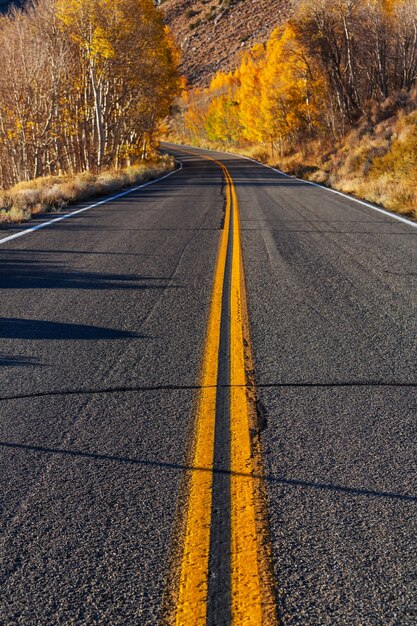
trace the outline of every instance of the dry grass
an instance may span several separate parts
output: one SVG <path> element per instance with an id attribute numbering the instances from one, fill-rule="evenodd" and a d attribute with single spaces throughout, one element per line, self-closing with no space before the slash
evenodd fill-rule
<path id="1" fill-rule="evenodd" d="M 328 140 L 319 139 L 311 140 L 307 139 L 281 156 L 272 155 L 268 145 L 227 146 L 205 141 L 199 142 L 200 147 L 224 150 L 250 157 L 260 162 L 274 166 L 291 175 L 312 181 L 358 197 L 417 220 L 417 91 L 409 93 L 401 92 L 387 99 L 384 103 L 374 106 L 356 127 L 352 128 L 336 146 Z M 180 144 L 182 138 L 170 136 L 170 140 L 177 140 Z"/>
<path id="2" fill-rule="evenodd" d="M 319 183 L 358 197 L 417 220 L 417 113 L 412 99 L 410 110 L 393 113 L 390 117 L 384 117 L 381 121 L 375 120 L 375 124 L 368 122 L 352 130 L 335 149 L 321 143 L 311 144 L 308 151 L 294 151 L 280 159 L 270 159 L 269 161 L 287 173 Z"/>
<path id="3" fill-rule="evenodd" d="M 291 175 L 325 185 L 348 194 L 352 194 L 358 197 L 417 220 L 417 91 L 406 94 L 401 92 L 369 111 L 368 117 L 350 131 L 336 146 L 327 140 L 306 140 L 298 146 L 289 149 L 280 156 L 272 155 L 268 146 L 252 145 L 227 147 L 206 142 L 203 147 L 226 150 L 250 157 L 260 162 L 270 164 Z"/>
<path id="4" fill-rule="evenodd" d="M 110 194 L 132 185 L 140 184 L 159 177 L 173 170 L 175 166 L 173 157 L 164 156 L 154 161 L 137 164 L 122 170 L 105 171 L 96 175 L 87 172 L 69 176 L 57 176 L 45 177 L 19 183 L 6 191 L 0 191 L 0 223 L 19 222 L 29 219 L 34 214 L 46 211 L 61 211 L 65 206 L 98 196 Z"/>
<path id="5" fill-rule="evenodd" d="M 361 128 L 352 130 L 336 148 L 320 141 L 310 142 L 307 149 L 294 150 L 279 158 L 271 155 L 266 146 L 227 147 L 209 142 L 200 142 L 198 146 L 221 151 L 225 150 L 252 158 L 262 163 L 271 165 L 293 176 L 316 182 L 381 206 L 417 220 L 417 111 L 392 117 L 371 128 L 367 133 Z M 181 143 L 181 138 L 170 135 L 169 140 Z"/>

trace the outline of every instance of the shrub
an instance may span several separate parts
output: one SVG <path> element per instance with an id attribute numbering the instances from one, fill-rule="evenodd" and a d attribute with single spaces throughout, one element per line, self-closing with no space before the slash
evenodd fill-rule
<path id="1" fill-rule="evenodd" d="M 196 16 L 200 13 L 200 10 L 199 10 L 190 9 L 186 10 L 185 14 L 188 19 L 191 19 Z"/>
<path id="2" fill-rule="evenodd" d="M 266 149 L 262 148 L 258 148 L 253 151 L 251 155 L 253 159 L 265 164 L 268 163 L 270 157 L 269 153 Z"/>
<path id="3" fill-rule="evenodd" d="M 384 156 L 380 156 L 375 159 L 370 171 L 370 177 L 375 178 L 386 174 L 393 177 L 404 178 L 410 178 L 415 179 L 417 175 L 417 124 L 415 128 L 411 128 L 403 139 L 399 138 L 394 140 L 389 151 Z M 415 116 L 417 121 L 417 113 Z"/>

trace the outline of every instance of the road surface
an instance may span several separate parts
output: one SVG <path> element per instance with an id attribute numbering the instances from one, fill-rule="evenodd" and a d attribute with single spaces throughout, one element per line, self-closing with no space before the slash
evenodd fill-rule
<path id="1" fill-rule="evenodd" d="M 184 168 L 162 181 L 16 239 L 3 240 L 50 218 L 0 231 L 0 402 L 2 455 L 2 623 L 26 625 L 79 624 L 228 624 L 341 625 L 415 625 L 417 592 L 413 584 L 416 561 L 417 263 L 417 228 L 347 198 L 307 184 L 236 156 L 167 146 Z M 246 380 L 239 380 L 239 359 L 243 353 Z"/>

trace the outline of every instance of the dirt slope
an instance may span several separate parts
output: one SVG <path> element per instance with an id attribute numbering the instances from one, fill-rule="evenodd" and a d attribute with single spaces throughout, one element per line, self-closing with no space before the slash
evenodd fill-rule
<path id="1" fill-rule="evenodd" d="M 287 0 L 166 0 L 159 3 L 165 15 L 166 23 L 170 26 L 182 53 L 182 64 L 181 69 L 192 85 L 206 85 L 217 70 L 230 70 L 237 66 L 242 51 L 259 42 L 265 42 L 271 32 L 288 14 L 292 1 Z"/>

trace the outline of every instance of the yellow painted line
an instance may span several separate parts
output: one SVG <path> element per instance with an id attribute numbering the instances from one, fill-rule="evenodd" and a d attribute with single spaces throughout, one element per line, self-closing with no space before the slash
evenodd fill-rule
<path id="1" fill-rule="evenodd" d="M 197 626 L 206 624 L 210 538 L 213 466 L 217 385 L 223 288 L 229 231 L 231 204 L 230 185 L 227 185 L 227 201 L 224 227 L 220 242 L 216 265 L 207 332 L 201 382 L 201 391 L 198 403 L 193 466 L 200 469 L 192 473 L 190 480 L 187 517 L 181 567 L 180 581 L 175 620 L 176 626 Z M 202 468 L 210 471 L 201 471 Z"/>
<path id="2" fill-rule="evenodd" d="M 246 353 L 250 350 L 249 328 L 246 319 L 247 309 L 243 270 L 240 233 L 238 200 L 233 182 L 230 177 L 233 203 L 233 246 L 231 288 L 230 370 L 231 462 L 231 525 L 232 559 L 231 566 L 232 600 L 232 623 L 237 626 L 250 625 L 257 626 L 276 623 L 275 616 L 275 605 L 269 571 L 269 564 L 265 563 L 266 554 L 262 543 L 265 538 L 265 532 L 262 507 L 259 490 L 259 473 L 260 459 L 254 458 L 260 450 L 253 446 L 250 432 L 254 425 L 254 405 L 248 395 L 245 363 L 248 357 Z"/>
<path id="3" fill-rule="evenodd" d="M 248 361 L 251 369 L 251 353 L 240 236 L 238 199 L 232 178 L 227 168 L 220 162 L 210 157 L 187 151 L 217 163 L 224 172 L 227 188 L 226 216 L 217 259 L 206 340 L 200 396 L 198 405 L 193 466 L 210 471 L 194 471 L 190 479 L 187 516 L 182 556 L 179 590 L 174 623 L 178 626 L 203 626 L 207 622 L 208 567 L 209 559 L 216 402 L 223 287 L 231 216 L 233 209 L 233 247 L 231 280 L 230 341 L 231 502 L 231 562 L 232 622 L 234 626 L 274 626 L 276 622 L 275 604 L 273 595 L 263 505 L 259 478 L 262 466 L 259 445 L 251 440 L 251 429 L 254 425 L 254 400 L 250 398 L 248 389 L 251 385 L 246 376 Z"/>

